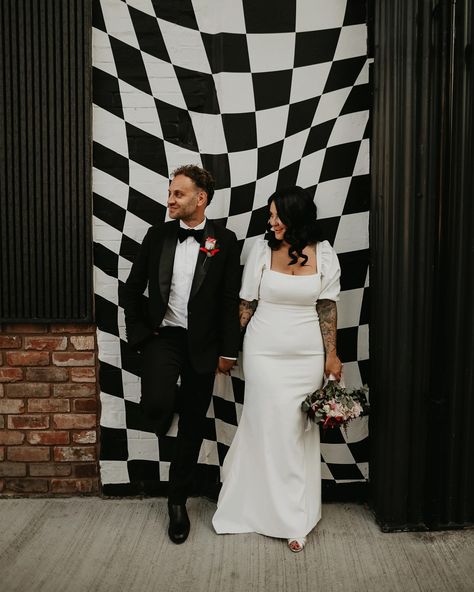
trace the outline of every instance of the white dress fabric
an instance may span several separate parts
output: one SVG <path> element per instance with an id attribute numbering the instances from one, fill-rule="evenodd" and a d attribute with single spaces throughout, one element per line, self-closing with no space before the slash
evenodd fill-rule
<path id="1" fill-rule="evenodd" d="M 271 270 L 271 251 L 266 241 L 258 239 L 252 249 L 245 266 L 240 297 L 249 301 L 258 300 L 258 306 L 247 327 L 243 349 L 243 370 L 245 378 L 245 396 L 242 417 L 222 469 L 223 484 L 218 501 L 218 507 L 212 521 L 217 534 L 252 532 L 280 538 L 301 537 L 310 532 L 321 518 L 321 474 L 319 429 L 313 427 L 306 432 L 306 421 L 300 406 L 304 398 L 322 384 L 324 368 L 324 348 L 315 305 L 318 299 L 338 300 L 340 268 L 335 252 L 327 241 L 317 243 L 317 274 L 301 276 L 289 275 Z"/>

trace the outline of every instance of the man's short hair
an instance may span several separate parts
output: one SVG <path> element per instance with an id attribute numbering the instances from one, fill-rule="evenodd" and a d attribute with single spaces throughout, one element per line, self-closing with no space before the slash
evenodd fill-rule
<path id="1" fill-rule="evenodd" d="M 206 192 L 207 196 L 207 206 L 211 203 L 214 193 L 215 181 L 211 174 L 206 170 L 196 165 L 190 165 L 183 165 L 174 170 L 172 173 L 173 178 L 179 175 L 184 175 L 191 179 L 196 185 L 200 189 Z"/>

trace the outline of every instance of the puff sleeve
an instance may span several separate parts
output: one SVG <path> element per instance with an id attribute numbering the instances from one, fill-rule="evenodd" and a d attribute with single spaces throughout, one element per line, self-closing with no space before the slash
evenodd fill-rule
<path id="1" fill-rule="evenodd" d="M 318 300 L 326 299 L 334 301 L 339 301 L 340 285 L 340 266 L 336 253 L 328 241 L 319 242 L 319 260 L 321 275 L 321 290 Z"/>
<path id="2" fill-rule="evenodd" d="M 241 299 L 246 300 L 250 302 L 259 299 L 259 291 L 262 274 L 265 267 L 267 244 L 263 238 L 259 238 L 255 242 L 248 255 L 244 266 L 241 289 L 239 295 Z"/>

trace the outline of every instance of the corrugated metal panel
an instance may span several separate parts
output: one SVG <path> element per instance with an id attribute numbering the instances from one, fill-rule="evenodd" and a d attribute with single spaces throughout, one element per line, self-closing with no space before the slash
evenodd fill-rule
<path id="1" fill-rule="evenodd" d="M 91 57 L 91 2 L 80 0 L 31 2 L 27 0 L 3 0 L 0 6 L 0 122 L 0 246 L 1 250 L 0 295 L 0 318 L 5 321 L 88 320 L 92 319 L 91 208 L 90 166 L 91 160 L 91 98 L 90 79 Z"/>
<path id="2" fill-rule="evenodd" d="M 474 9 L 472 0 L 458 0 L 452 3 L 452 28 L 446 41 L 451 47 L 446 77 L 445 128 L 446 138 L 441 154 L 442 171 L 436 234 L 436 276 L 433 325 L 434 343 L 431 374 L 433 378 L 430 395 L 431 412 L 430 419 L 429 456 L 427 489 L 430 493 L 429 521 L 436 526 L 450 526 L 474 521 L 474 316 L 473 311 L 474 293 L 474 78 L 472 69 L 474 32 Z"/>
<path id="3" fill-rule="evenodd" d="M 371 274 L 372 293 L 371 322 L 371 493 L 375 514 L 383 529 L 434 529 L 464 525 L 474 522 L 474 483 L 473 376 L 474 356 L 472 304 L 474 300 L 473 277 L 473 152 L 472 1 L 438 2 L 425 0 L 382 2 L 374 2 L 374 103 L 372 157 Z"/>

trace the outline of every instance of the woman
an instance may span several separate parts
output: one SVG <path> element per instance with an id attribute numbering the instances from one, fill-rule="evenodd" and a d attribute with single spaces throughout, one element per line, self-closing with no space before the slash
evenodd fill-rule
<path id="1" fill-rule="evenodd" d="M 336 254 L 328 242 L 318 242 L 316 223 L 316 207 L 310 196 L 299 186 L 275 193 L 268 200 L 270 214 L 268 240 L 258 239 L 250 252 L 244 270 L 241 292 L 240 318 L 242 329 L 247 326 L 243 349 L 243 369 L 245 377 L 245 400 L 241 420 L 223 466 L 223 483 L 213 524 L 217 533 L 255 532 L 269 536 L 288 539 L 290 551 L 298 552 L 303 549 L 307 535 L 319 521 L 321 513 L 321 487 L 319 430 L 315 427 L 305 432 L 306 422 L 300 406 L 306 396 L 321 386 L 324 374 L 340 379 L 342 366 L 336 352 L 336 302 L 338 298 L 340 269 Z"/>

